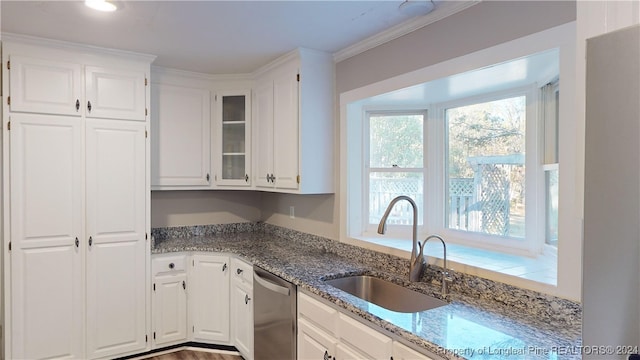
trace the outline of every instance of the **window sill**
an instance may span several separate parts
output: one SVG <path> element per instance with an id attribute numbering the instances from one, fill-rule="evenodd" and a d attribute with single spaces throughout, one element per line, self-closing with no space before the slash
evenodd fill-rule
<path id="1" fill-rule="evenodd" d="M 530 257 L 499 253 L 492 251 L 474 248 L 457 244 L 447 243 L 447 254 L 448 268 L 457 271 L 506 283 L 517 286 L 547 293 L 555 293 L 557 282 L 557 257 L 550 250 L 534 258 Z M 412 244 L 410 240 L 385 237 L 359 237 L 351 242 L 357 245 L 403 257 L 409 258 Z M 434 263 L 442 267 L 442 247 L 440 242 L 431 241 L 426 244 L 424 252 L 428 263 Z"/>

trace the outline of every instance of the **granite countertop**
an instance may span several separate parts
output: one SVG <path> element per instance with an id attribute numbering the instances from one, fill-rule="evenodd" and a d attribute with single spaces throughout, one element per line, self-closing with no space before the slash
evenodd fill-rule
<path id="1" fill-rule="evenodd" d="M 202 251 L 234 254 L 296 285 L 308 293 L 315 294 L 395 335 L 403 342 L 413 344 L 446 359 L 579 359 L 581 342 L 580 329 L 580 319 L 576 319 L 574 305 L 566 306 L 562 301 L 552 300 L 547 307 L 541 296 L 527 294 L 519 309 L 516 301 L 513 306 L 505 298 L 514 294 L 494 294 L 501 289 L 483 286 L 492 296 L 473 296 L 456 290 L 470 281 L 461 279 L 457 287 L 453 285 L 447 300 L 449 305 L 417 313 L 396 313 L 374 305 L 324 283 L 323 279 L 359 274 L 367 274 L 386 279 L 439 298 L 439 288 L 428 283 L 408 283 L 402 275 L 402 264 L 395 264 L 393 260 L 386 260 L 382 254 L 343 244 L 323 244 L 327 239 L 310 236 L 297 237 L 261 229 L 251 229 L 247 231 L 192 235 L 167 232 L 156 233 L 152 254 L 187 251 Z M 514 293 L 513 288 L 506 292 Z"/>

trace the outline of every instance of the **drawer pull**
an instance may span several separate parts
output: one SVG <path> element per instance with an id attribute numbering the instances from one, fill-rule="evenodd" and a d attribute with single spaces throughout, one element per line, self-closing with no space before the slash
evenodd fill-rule
<path id="1" fill-rule="evenodd" d="M 168 265 L 169 269 L 174 269 L 175 268 L 175 264 L 173 263 L 171 263 Z"/>
<path id="2" fill-rule="evenodd" d="M 239 275 L 243 273 L 243 269 L 238 268 L 236 272 L 237 272 L 238 276 Z"/>

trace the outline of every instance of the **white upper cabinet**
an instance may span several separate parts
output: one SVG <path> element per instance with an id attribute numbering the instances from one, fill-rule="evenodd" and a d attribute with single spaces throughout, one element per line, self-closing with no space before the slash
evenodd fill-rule
<path id="1" fill-rule="evenodd" d="M 86 111 L 87 117 L 133 120 L 145 121 L 147 114 L 145 96 L 145 88 L 148 83 L 145 72 L 90 66 L 85 67 L 86 91 Z"/>
<path id="2" fill-rule="evenodd" d="M 25 56 L 9 56 L 9 87 L 10 87 L 8 100 L 10 111 L 15 112 L 29 112 L 81 116 L 82 90 L 82 68 L 80 64 Z"/>
<path id="3" fill-rule="evenodd" d="M 334 189 L 334 114 L 333 88 L 334 68 L 331 54 L 305 49 L 299 49 L 284 56 L 260 70 L 254 93 L 254 125 L 253 140 L 256 157 L 254 165 L 254 180 L 257 189 L 281 192 L 310 194 L 317 193 L 332 193 Z"/>
<path id="4" fill-rule="evenodd" d="M 78 63 L 54 60 L 46 58 L 46 54 L 41 54 L 42 58 L 18 55 L 9 57 L 9 78 L 10 93 L 8 101 L 11 112 L 29 112 L 79 116 L 84 114 L 88 117 L 145 121 L 147 116 L 146 99 L 146 91 L 147 77 L 143 69 L 122 69 L 118 66 L 108 67 L 84 66 Z M 84 70 L 84 84 L 82 79 Z"/>
<path id="5" fill-rule="evenodd" d="M 254 91 L 254 106 L 253 117 L 254 144 L 253 148 L 254 156 L 254 166 L 253 177 L 256 188 L 273 188 L 271 180 L 271 174 L 273 167 L 273 130 L 273 83 L 268 80 L 263 83 L 258 83 Z"/>
<path id="6" fill-rule="evenodd" d="M 211 141 L 210 118 L 210 90 L 194 87 L 163 84 L 154 81 L 151 86 L 152 111 L 151 118 L 151 143 L 152 149 L 151 184 L 154 189 L 166 187 L 181 187 L 206 188 L 210 187 Z"/>
<path id="7" fill-rule="evenodd" d="M 216 128 L 217 140 L 215 146 L 216 166 L 215 181 L 218 186 L 234 186 L 245 187 L 251 185 L 249 172 L 251 168 L 250 144 L 251 140 L 250 123 L 251 116 L 250 91 L 232 91 L 218 92 L 216 96 Z"/>
<path id="8" fill-rule="evenodd" d="M 151 174 L 152 190 L 247 189 L 251 184 L 250 172 L 251 168 L 251 103 L 250 90 L 252 82 L 239 76 L 238 79 L 219 78 L 209 75 L 155 67 L 153 71 L 151 89 Z"/>

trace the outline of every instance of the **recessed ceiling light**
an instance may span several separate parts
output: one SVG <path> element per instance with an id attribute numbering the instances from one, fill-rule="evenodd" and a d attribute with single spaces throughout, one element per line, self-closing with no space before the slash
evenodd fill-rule
<path id="1" fill-rule="evenodd" d="M 85 5 L 93 9 L 100 11 L 107 12 L 111 12 L 117 10 L 117 6 L 113 3 L 109 1 L 103 0 L 85 0 Z"/>

